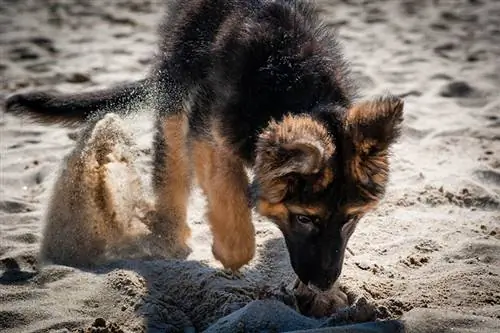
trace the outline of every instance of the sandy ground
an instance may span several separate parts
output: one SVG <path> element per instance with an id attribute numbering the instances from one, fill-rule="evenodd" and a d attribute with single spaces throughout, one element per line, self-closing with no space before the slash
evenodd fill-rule
<path id="1" fill-rule="evenodd" d="M 394 150 L 391 181 L 386 198 L 376 211 L 364 218 L 351 240 L 341 284 L 352 287 L 376 306 L 376 319 L 395 319 L 399 321 L 370 323 L 365 326 L 339 326 L 345 332 L 363 332 L 370 327 L 385 331 L 432 332 L 500 332 L 500 62 L 500 2 L 483 0 L 455 1 L 388 1 L 322 0 L 322 15 L 338 32 L 355 75 L 367 96 L 389 90 L 404 97 L 407 104 L 403 137 Z M 254 215 L 258 241 L 258 254 L 238 278 L 224 274 L 210 253 L 211 235 L 203 216 L 204 198 L 195 189 L 189 207 L 193 252 L 187 261 L 127 259 L 88 271 L 58 264 L 37 268 L 45 214 L 64 158 L 76 146 L 77 130 L 31 124 L 0 112 L 0 127 L 0 331 L 5 332 L 45 332 L 83 329 L 114 332 L 239 331 L 263 328 L 286 331 L 347 324 L 353 320 L 305 318 L 293 311 L 275 291 L 294 279 L 280 232 L 269 221 Z M 0 99 L 17 90 L 38 88 L 77 91 L 143 77 L 155 49 L 155 29 L 162 12 L 161 1 L 103 0 L 0 0 Z M 137 145 L 131 164 L 136 163 L 138 172 L 148 190 L 151 161 L 151 117 L 148 112 L 124 121 L 126 129 L 132 132 Z"/>

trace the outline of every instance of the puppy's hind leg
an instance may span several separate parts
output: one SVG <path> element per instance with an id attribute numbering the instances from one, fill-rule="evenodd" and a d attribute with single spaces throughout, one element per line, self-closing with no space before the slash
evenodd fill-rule
<path id="1" fill-rule="evenodd" d="M 187 205 L 190 189 L 190 168 L 187 147 L 188 120 L 186 115 L 182 113 L 177 113 L 161 117 L 157 121 L 157 130 L 155 138 L 155 149 L 153 177 L 153 184 L 156 196 L 156 205 L 157 217 L 152 224 L 152 230 L 169 249 L 174 257 L 185 257 L 191 252 L 186 240 L 190 237 L 190 230 L 187 224 Z"/>
<path id="2" fill-rule="evenodd" d="M 193 154 L 197 178 L 200 185 L 207 196 L 208 204 L 207 216 L 210 223 L 213 235 L 213 243 L 212 250 L 214 257 L 222 263 L 224 267 L 236 271 L 251 260 L 255 253 L 255 237 L 247 195 L 248 179 L 242 162 L 230 153 L 205 142 L 195 141 L 193 145 Z"/>

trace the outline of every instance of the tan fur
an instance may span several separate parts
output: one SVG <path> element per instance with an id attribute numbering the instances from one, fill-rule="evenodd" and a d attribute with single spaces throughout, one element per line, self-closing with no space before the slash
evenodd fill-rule
<path id="1" fill-rule="evenodd" d="M 342 209 L 345 213 L 347 215 L 354 217 L 359 217 L 363 216 L 367 213 L 374 209 L 377 205 L 378 204 L 378 200 L 373 200 L 368 203 L 369 204 L 361 205 L 352 205 L 343 207 Z"/>
<path id="2" fill-rule="evenodd" d="M 248 179 L 243 164 L 237 157 L 218 147 L 214 147 L 212 143 L 195 141 L 193 145 L 193 156 L 197 178 L 200 185 L 207 197 L 208 205 L 207 217 L 210 223 L 214 239 L 212 249 L 215 258 L 219 260 L 228 269 L 237 270 L 251 260 L 255 253 L 255 237 L 247 195 Z"/>
<path id="3" fill-rule="evenodd" d="M 272 203 L 265 200 L 261 199 L 256 203 L 256 208 L 258 213 L 271 219 L 276 223 L 277 223 L 280 228 L 287 226 L 287 222 L 289 214 L 287 207 L 282 203 Z"/>
<path id="4" fill-rule="evenodd" d="M 305 175 L 318 174 L 318 180 L 315 187 L 319 190 L 327 186 L 333 179 L 333 173 L 327 166 L 327 162 L 333 154 L 335 150 L 333 142 L 325 127 L 308 116 L 294 116 L 288 115 L 281 122 L 271 121 L 266 130 L 260 135 L 257 145 L 255 171 L 256 179 L 268 201 L 275 203 L 280 201 L 286 194 L 290 187 L 288 175 L 294 173 L 299 173 Z"/>
<path id="5" fill-rule="evenodd" d="M 388 181 L 389 163 L 387 153 L 381 153 L 378 155 L 367 158 L 366 155 L 360 155 L 353 158 L 349 165 L 349 169 L 355 179 L 359 182 L 360 186 L 358 188 L 363 194 L 373 200 L 378 200 L 378 197 L 373 195 L 366 191 L 362 185 L 363 184 L 369 181 L 379 184 L 384 184 Z"/>
<path id="6" fill-rule="evenodd" d="M 162 131 L 166 148 L 165 159 L 166 170 L 163 174 L 162 181 L 155 186 L 156 194 L 156 207 L 158 218 L 154 223 L 153 230 L 174 248 L 177 247 L 181 256 L 190 251 L 187 242 L 191 232 L 187 222 L 187 202 L 189 197 L 190 187 L 190 171 L 189 158 L 187 148 L 187 136 L 188 126 L 186 114 L 181 113 L 167 117 L 163 121 L 163 126 Z"/>
<path id="7" fill-rule="evenodd" d="M 302 116 L 286 116 L 281 122 L 271 121 L 265 131 L 260 135 L 257 147 L 257 156 L 255 168 L 255 176 L 262 193 L 257 203 L 257 211 L 262 215 L 269 217 L 281 228 L 288 228 L 288 218 L 290 213 L 307 215 L 322 216 L 326 212 L 324 207 L 303 205 L 286 205 L 281 202 L 287 193 L 294 190 L 294 180 L 292 175 L 298 173 L 303 175 L 312 176 L 312 190 L 318 192 L 324 190 L 334 179 L 333 171 L 327 163 L 335 152 L 335 148 L 332 139 L 324 126 L 309 116 Z"/>
<path id="8" fill-rule="evenodd" d="M 313 188 L 315 192 L 319 192 L 325 189 L 328 185 L 332 183 L 334 179 L 333 170 L 329 167 L 325 167 L 323 171 L 320 174 L 318 178 L 313 186 Z"/>
<path id="9" fill-rule="evenodd" d="M 349 109 L 346 121 L 346 128 L 353 142 L 355 150 L 354 156 L 351 157 L 348 169 L 358 183 L 358 188 L 365 197 L 378 202 L 378 197 L 370 193 L 364 188 L 364 184 L 370 182 L 383 185 L 387 182 L 388 178 L 389 168 L 388 149 L 395 139 L 399 134 L 399 124 L 402 120 L 403 108 L 404 104 L 402 100 L 391 96 L 387 96 L 369 101 L 360 102 Z M 357 208 L 355 210 L 370 210 L 375 204 L 369 206 L 371 207 Z"/>
<path id="10" fill-rule="evenodd" d="M 146 255 L 140 241 L 150 234 L 148 227 L 153 211 L 152 205 L 147 199 L 139 176 L 135 167 L 134 145 L 130 133 L 124 130 L 120 119 L 113 114 L 109 114 L 88 129 L 83 134 L 74 150 L 66 158 L 61 171 L 55 183 L 46 215 L 40 255 L 41 262 L 74 265 L 90 265 L 120 256 L 135 257 Z"/>
<path id="11" fill-rule="evenodd" d="M 352 106 L 349 111 L 346 121 L 346 127 L 355 124 L 371 124 L 378 119 L 383 119 L 389 123 L 402 115 L 404 104 L 403 100 L 392 96 L 388 96 L 370 100 L 362 101 Z"/>
<path id="12" fill-rule="evenodd" d="M 298 205 L 279 203 L 272 203 L 268 201 L 262 199 L 257 201 L 256 208 L 258 213 L 262 215 L 270 218 L 281 228 L 288 228 L 288 218 L 290 213 L 294 214 L 301 215 L 315 216 L 320 218 L 324 218 L 326 213 L 326 207 L 319 206 L 303 205 Z"/>
<path id="13" fill-rule="evenodd" d="M 292 213 L 298 215 L 308 215 L 312 216 L 321 217 L 321 218 L 325 217 L 326 210 L 325 207 L 321 206 L 303 205 L 295 205 L 289 204 L 288 206 L 287 204 L 287 209 Z"/>

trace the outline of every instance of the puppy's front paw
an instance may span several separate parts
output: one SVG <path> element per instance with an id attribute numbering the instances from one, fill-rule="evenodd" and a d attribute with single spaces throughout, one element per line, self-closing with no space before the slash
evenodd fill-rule
<path id="1" fill-rule="evenodd" d="M 216 272 L 216 276 L 222 277 L 231 280 L 237 280 L 241 279 L 243 275 L 242 275 L 240 271 L 236 271 L 229 269 L 224 269 Z"/>
<path id="2" fill-rule="evenodd" d="M 249 262 L 255 255 L 255 237 L 248 237 L 228 238 L 221 240 L 214 236 L 214 242 L 212 246 L 212 251 L 214 258 L 221 262 L 224 268 L 234 271 L 238 271 L 241 267 Z"/>

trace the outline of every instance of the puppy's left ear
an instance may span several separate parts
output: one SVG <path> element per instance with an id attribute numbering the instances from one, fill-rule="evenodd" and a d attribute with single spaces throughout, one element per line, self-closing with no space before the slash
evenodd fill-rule
<path id="1" fill-rule="evenodd" d="M 390 146 L 399 138 L 401 130 L 401 124 L 403 120 L 403 115 L 404 101 L 394 96 L 385 96 L 371 100 L 361 102 L 352 106 L 348 111 L 344 126 L 346 136 L 347 150 L 349 155 L 347 159 L 349 171 L 356 182 L 374 189 L 372 196 L 377 197 L 382 192 L 386 182 L 389 165 L 388 164 L 388 154 Z"/>
<path id="2" fill-rule="evenodd" d="M 348 110 L 345 125 L 347 132 L 352 138 L 356 147 L 362 150 L 370 149 L 374 152 L 384 150 L 397 140 L 400 134 L 401 125 L 403 118 L 403 110 L 404 104 L 403 100 L 393 96 L 385 96 L 372 100 L 364 101 L 354 105 Z"/>
<path id="3" fill-rule="evenodd" d="M 296 194 L 296 184 L 303 180 L 307 179 L 308 185 L 319 190 L 327 186 L 333 179 L 332 171 L 328 166 L 329 161 L 333 154 L 335 149 L 333 142 L 326 128 L 320 123 L 309 116 L 293 116 L 289 115 L 279 122 L 271 121 L 267 128 L 259 136 L 256 149 L 255 180 L 261 196 L 267 201 L 274 204 L 280 202 L 288 195 Z"/>

